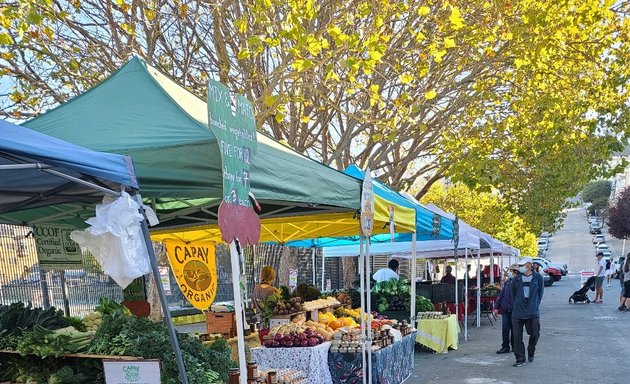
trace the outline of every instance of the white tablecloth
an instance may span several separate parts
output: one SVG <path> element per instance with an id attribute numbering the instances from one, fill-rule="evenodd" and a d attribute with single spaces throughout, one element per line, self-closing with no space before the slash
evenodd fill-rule
<path id="1" fill-rule="evenodd" d="M 306 376 L 310 384 L 327 384 L 332 383 L 332 378 L 328 366 L 328 353 L 331 343 L 326 342 L 314 347 L 272 348 L 259 347 L 251 350 L 252 359 L 255 361 L 260 369 L 290 369 L 302 371 Z"/>

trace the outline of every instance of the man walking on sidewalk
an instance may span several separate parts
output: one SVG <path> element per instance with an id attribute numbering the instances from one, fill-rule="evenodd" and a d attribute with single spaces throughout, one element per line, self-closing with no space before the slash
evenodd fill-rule
<path id="1" fill-rule="evenodd" d="M 532 262 L 531 258 L 526 257 L 520 259 L 518 263 L 519 267 L 519 275 L 513 279 L 511 286 L 512 296 L 512 329 L 514 340 L 514 344 L 513 349 L 516 360 L 514 366 L 519 367 L 525 364 L 525 346 L 523 340 L 523 326 L 529 336 L 529 340 L 527 350 L 527 356 L 530 363 L 534 361 L 536 345 L 540 334 L 539 308 L 544 292 L 544 282 L 542 277 L 539 273 L 532 271 Z"/>
<path id="2" fill-rule="evenodd" d="M 513 264 L 508 269 L 507 274 L 508 278 L 504 281 L 503 286 L 494 304 L 494 308 L 493 312 L 496 317 L 501 310 L 502 322 L 502 347 L 495 353 L 501 354 L 510 352 L 510 345 L 514 350 L 514 339 L 512 329 L 512 298 L 511 285 L 512 281 L 518 274 L 518 264 Z"/>

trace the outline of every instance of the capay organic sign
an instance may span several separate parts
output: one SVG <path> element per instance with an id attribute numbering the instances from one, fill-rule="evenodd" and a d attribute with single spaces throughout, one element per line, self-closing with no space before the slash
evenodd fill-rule
<path id="1" fill-rule="evenodd" d="M 180 288 L 186 299 L 196 308 L 200 310 L 207 310 L 214 300 L 217 290 L 217 275 L 215 249 L 215 244 L 211 242 L 200 242 L 186 243 L 182 241 L 171 239 L 166 239 L 164 243 L 169 260 L 173 273 Z"/>

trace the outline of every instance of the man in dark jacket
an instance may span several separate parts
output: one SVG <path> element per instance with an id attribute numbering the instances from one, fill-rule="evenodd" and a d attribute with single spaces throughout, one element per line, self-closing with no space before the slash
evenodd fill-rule
<path id="1" fill-rule="evenodd" d="M 543 278 L 539 273 L 532 271 L 532 262 L 531 258 L 526 257 L 520 259 L 518 263 L 519 267 L 519 276 L 513 279 L 511 286 L 512 300 L 512 328 L 514 339 L 514 344 L 513 348 L 516 359 L 514 366 L 519 367 L 525 364 L 525 348 L 523 340 L 523 325 L 529 335 L 529 339 L 527 351 L 527 355 L 529 362 L 533 362 L 535 353 L 536 346 L 540 333 L 539 306 L 543 296 L 544 290 L 544 283 Z"/>
<path id="2" fill-rule="evenodd" d="M 511 287 L 512 279 L 518 275 L 518 264 L 513 264 L 508 269 L 507 273 L 508 277 L 503 284 L 503 286 L 494 304 L 494 311 L 495 317 L 501 310 L 502 320 L 502 347 L 495 353 L 499 354 L 510 353 L 510 345 L 514 351 L 514 335 L 512 331 L 512 296 Z"/>

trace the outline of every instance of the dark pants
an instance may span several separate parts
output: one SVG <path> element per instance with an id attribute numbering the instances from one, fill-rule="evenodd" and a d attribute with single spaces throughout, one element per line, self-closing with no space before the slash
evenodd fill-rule
<path id="1" fill-rule="evenodd" d="M 527 319 L 512 319 L 512 329 L 514 340 L 513 351 L 517 361 L 525 361 L 526 357 L 525 352 L 525 348 L 523 340 L 523 325 L 529 337 L 527 352 L 527 356 L 534 356 L 537 342 L 540 334 L 540 322 L 538 317 Z"/>
<path id="2" fill-rule="evenodd" d="M 514 350 L 514 335 L 512 331 L 512 320 L 511 311 L 502 311 L 502 349 L 509 349 L 511 345 Z"/>

